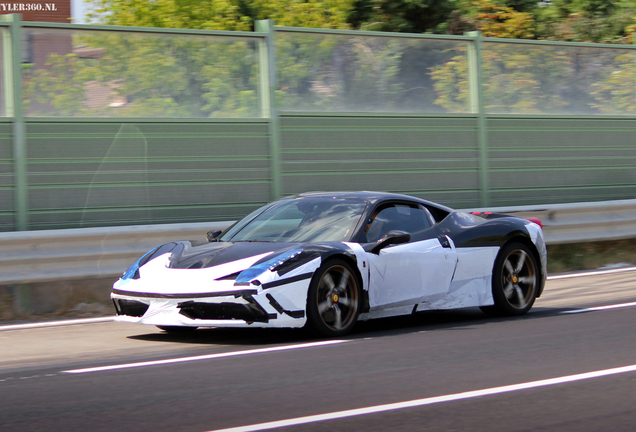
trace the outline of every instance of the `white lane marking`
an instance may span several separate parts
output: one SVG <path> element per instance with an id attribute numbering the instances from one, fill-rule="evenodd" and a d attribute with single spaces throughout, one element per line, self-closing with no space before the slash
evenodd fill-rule
<path id="1" fill-rule="evenodd" d="M 249 350 L 213 354 L 160 360 L 143 362 L 113 365 L 98 367 L 61 371 L 64 373 L 78 374 L 130 368 L 144 367 L 149 366 L 186 362 L 215 359 L 222 358 L 274 352 L 323 346 L 350 342 L 349 340 L 329 340 L 327 341 L 315 342 L 302 344 L 281 346 Z"/>
<path id="2" fill-rule="evenodd" d="M 574 278 L 592 276 L 604 275 L 608 274 L 621 273 L 636 271 L 636 267 L 625 267 L 627 268 L 612 269 L 593 271 L 577 273 L 557 275 L 547 277 L 548 280 L 554 280 Z"/>
<path id="3" fill-rule="evenodd" d="M 0 379 L 0 382 L 4 382 L 9 381 L 16 379 L 21 380 L 25 380 L 37 378 L 46 377 L 53 377 L 58 375 L 56 374 L 47 374 L 45 375 L 38 375 L 22 377 L 8 377 L 4 379 Z"/>
<path id="4" fill-rule="evenodd" d="M 599 311 L 613 309 L 632 307 L 636 306 L 636 302 L 630 302 L 632 303 L 627 303 L 603 306 L 580 309 L 560 312 L 563 314 L 572 314 L 589 312 L 594 311 Z"/>
<path id="5" fill-rule="evenodd" d="M 77 319 L 65 320 L 46 322 L 41 322 L 20 324 L 10 325 L 0 325 L 0 331 L 17 330 L 25 329 L 42 328 L 62 326 L 106 322 L 113 321 L 115 317 L 113 315 L 108 317 L 101 317 L 89 318 Z"/>
<path id="6" fill-rule="evenodd" d="M 440 396 L 382 405 L 302 417 L 291 419 L 270 422 L 216 430 L 208 432 L 253 432 L 317 422 L 378 413 L 435 404 L 517 391 L 560 384 L 636 371 L 636 365 L 628 366 L 573 375 L 511 385 Z"/>
<path id="7" fill-rule="evenodd" d="M 25 380 L 29 379 L 38 378 L 40 377 L 40 375 L 36 375 L 34 376 L 22 377 L 18 378 L 21 380 Z"/>

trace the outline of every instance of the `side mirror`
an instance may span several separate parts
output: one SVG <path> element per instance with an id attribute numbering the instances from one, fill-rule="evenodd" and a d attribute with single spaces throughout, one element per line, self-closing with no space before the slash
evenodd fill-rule
<path id="1" fill-rule="evenodd" d="M 392 230 L 387 233 L 381 238 L 374 243 L 368 251 L 375 254 L 379 254 L 380 250 L 390 245 L 400 244 L 409 242 L 411 238 L 411 234 L 407 232 L 398 230 Z"/>
<path id="2" fill-rule="evenodd" d="M 218 241 L 218 238 L 222 232 L 222 230 L 218 229 L 216 230 L 212 230 L 208 232 L 207 231 L 206 237 L 208 242 L 213 242 Z"/>

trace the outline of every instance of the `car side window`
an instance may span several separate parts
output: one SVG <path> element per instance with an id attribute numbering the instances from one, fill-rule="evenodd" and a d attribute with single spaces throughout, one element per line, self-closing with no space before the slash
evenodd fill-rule
<path id="1" fill-rule="evenodd" d="M 399 230 L 413 233 L 421 231 L 431 226 L 430 220 L 423 209 L 417 206 L 413 206 L 400 204 L 392 204 L 376 210 L 371 217 L 369 222 L 364 230 L 366 237 L 366 242 L 375 242 L 381 238 L 390 231 L 395 230 Z"/>

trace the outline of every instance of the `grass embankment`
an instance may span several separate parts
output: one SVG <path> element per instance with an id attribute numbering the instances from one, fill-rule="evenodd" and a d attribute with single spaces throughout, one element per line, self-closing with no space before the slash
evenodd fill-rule
<path id="1" fill-rule="evenodd" d="M 626 264 L 636 265 L 636 239 L 626 239 L 622 240 L 554 245 L 548 245 L 548 273 L 552 274 L 576 271 L 596 269 L 606 267 L 616 266 L 620 264 Z"/>

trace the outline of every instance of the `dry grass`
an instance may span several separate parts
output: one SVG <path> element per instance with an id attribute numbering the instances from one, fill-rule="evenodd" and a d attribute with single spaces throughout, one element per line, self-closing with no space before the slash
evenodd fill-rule
<path id="1" fill-rule="evenodd" d="M 0 287 L 0 321 L 3 321 L 15 319 L 15 315 L 13 302 L 13 298 L 11 290 L 4 288 Z"/>
<path id="2" fill-rule="evenodd" d="M 621 264 L 629 264 L 636 265 L 636 239 L 626 239 L 622 240 L 596 242 L 554 245 L 548 245 L 548 272 L 551 274 L 594 269 Z"/>
<path id="3" fill-rule="evenodd" d="M 114 315 L 114 309 L 109 296 L 114 278 L 45 282 L 15 285 L 0 286 L 0 321 L 52 319 L 74 317 L 88 317 L 110 315 Z"/>

